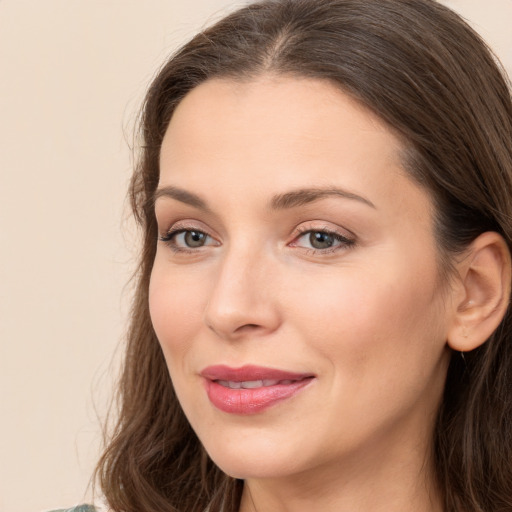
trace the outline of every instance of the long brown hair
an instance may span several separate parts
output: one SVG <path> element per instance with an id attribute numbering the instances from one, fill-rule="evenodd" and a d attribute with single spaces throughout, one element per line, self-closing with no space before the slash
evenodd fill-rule
<path id="1" fill-rule="evenodd" d="M 143 242 L 123 371 L 118 388 L 119 418 L 97 469 L 100 484 L 113 512 L 199 512 L 238 511 L 242 483 L 222 473 L 208 458 L 186 419 L 174 393 L 164 358 L 149 318 L 148 287 L 157 241 L 153 196 L 159 180 L 159 156 L 162 139 L 176 106 L 191 89 L 214 76 L 247 81 L 265 72 L 328 80 L 372 110 L 402 137 L 408 149 L 404 164 L 410 176 L 429 191 L 436 205 L 436 234 L 444 268 L 448 273 L 453 254 L 462 250 L 481 233 L 490 230 L 499 232 L 511 248 L 512 238 L 512 105 L 509 85 L 494 57 L 479 36 L 452 11 L 432 0 L 266 0 L 246 6 L 193 38 L 164 65 L 147 93 L 141 116 L 141 154 L 130 188 L 133 211 L 143 231 Z M 462 357 L 453 353 L 434 436 L 435 466 L 446 512 L 486 512 L 512 510 L 512 323 L 508 312 L 499 328 L 485 344 Z"/>

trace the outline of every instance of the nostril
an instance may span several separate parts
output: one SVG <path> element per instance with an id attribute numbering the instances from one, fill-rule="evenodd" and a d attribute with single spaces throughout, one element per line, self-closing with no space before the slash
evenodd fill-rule
<path id="1" fill-rule="evenodd" d="M 248 329 L 246 330 L 253 329 L 257 329 L 262 326 L 261 325 L 255 324 L 244 324 L 246 325 L 242 325 L 236 330 L 238 331 Z"/>
<path id="2" fill-rule="evenodd" d="M 244 324 L 235 330 L 235 332 L 242 332 L 248 330 L 254 330 L 263 327 L 257 324 Z"/>

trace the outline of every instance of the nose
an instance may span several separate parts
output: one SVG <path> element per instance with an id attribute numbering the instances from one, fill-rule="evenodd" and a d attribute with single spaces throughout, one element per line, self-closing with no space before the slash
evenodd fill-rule
<path id="1" fill-rule="evenodd" d="M 279 326 L 281 321 L 277 301 L 277 284 L 276 267 L 269 258 L 260 254 L 248 254 L 248 251 L 237 251 L 233 250 L 222 259 L 221 267 L 215 278 L 210 297 L 205 310 L 205 324 L 218 336 L 227 340 L 235 340 L 245 337 L 258 337 L 267 335 L 275 331 Z"/>

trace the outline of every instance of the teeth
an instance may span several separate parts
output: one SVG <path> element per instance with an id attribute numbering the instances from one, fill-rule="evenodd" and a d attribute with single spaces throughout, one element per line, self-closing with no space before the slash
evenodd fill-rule
<path id="1" fill-rule="evenodd" d="M 252 389 L 256 388 L 263 387 L 263 381 L 261 380 L 257 380 L 255 381 L 243 381 L 241 384 L 243 389 Z"/>
<path id="2" fill-rule="evenodd" d="M 229 381 L 219 380 L 218 383 L 219 384 L 225 387 L 227 387 L 233 389 L 239 389 L 242 387 L 242 383 L 241 382 Z"/>
<path id="3" fill-rule="evenodd" d="M 233 389 L 241 389 L 239 388 L 248 389 L 253 389 L 263 387 L 273 386 L 279 384 L 290 384 L 294 381 L 290 380 L 286 380 L 280 381 L 276 380 L 264 379 L 265 380 L 245 381 L 234 381 L 218 380 L 217 383 L 225 387 Z"/>

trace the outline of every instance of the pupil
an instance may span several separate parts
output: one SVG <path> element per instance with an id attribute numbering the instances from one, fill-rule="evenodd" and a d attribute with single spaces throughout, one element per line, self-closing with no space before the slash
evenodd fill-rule
<path id="1" fill-rule="evenodd" d="M 330 248 L 333 244 L 333 237 L 327 233 L 321 232 L 312 232 L 310 235 L 310 242 L 313 247 L 317 249 L 321 249 Z"/>
<path id="2" fill-rule="evenodd" d="M 204 244 L 205 234 L 200 232 L 190 231 L 185 234 L 185 242 L 187 246 L 192 247 L 199 247 L 203 245 Z"/>

